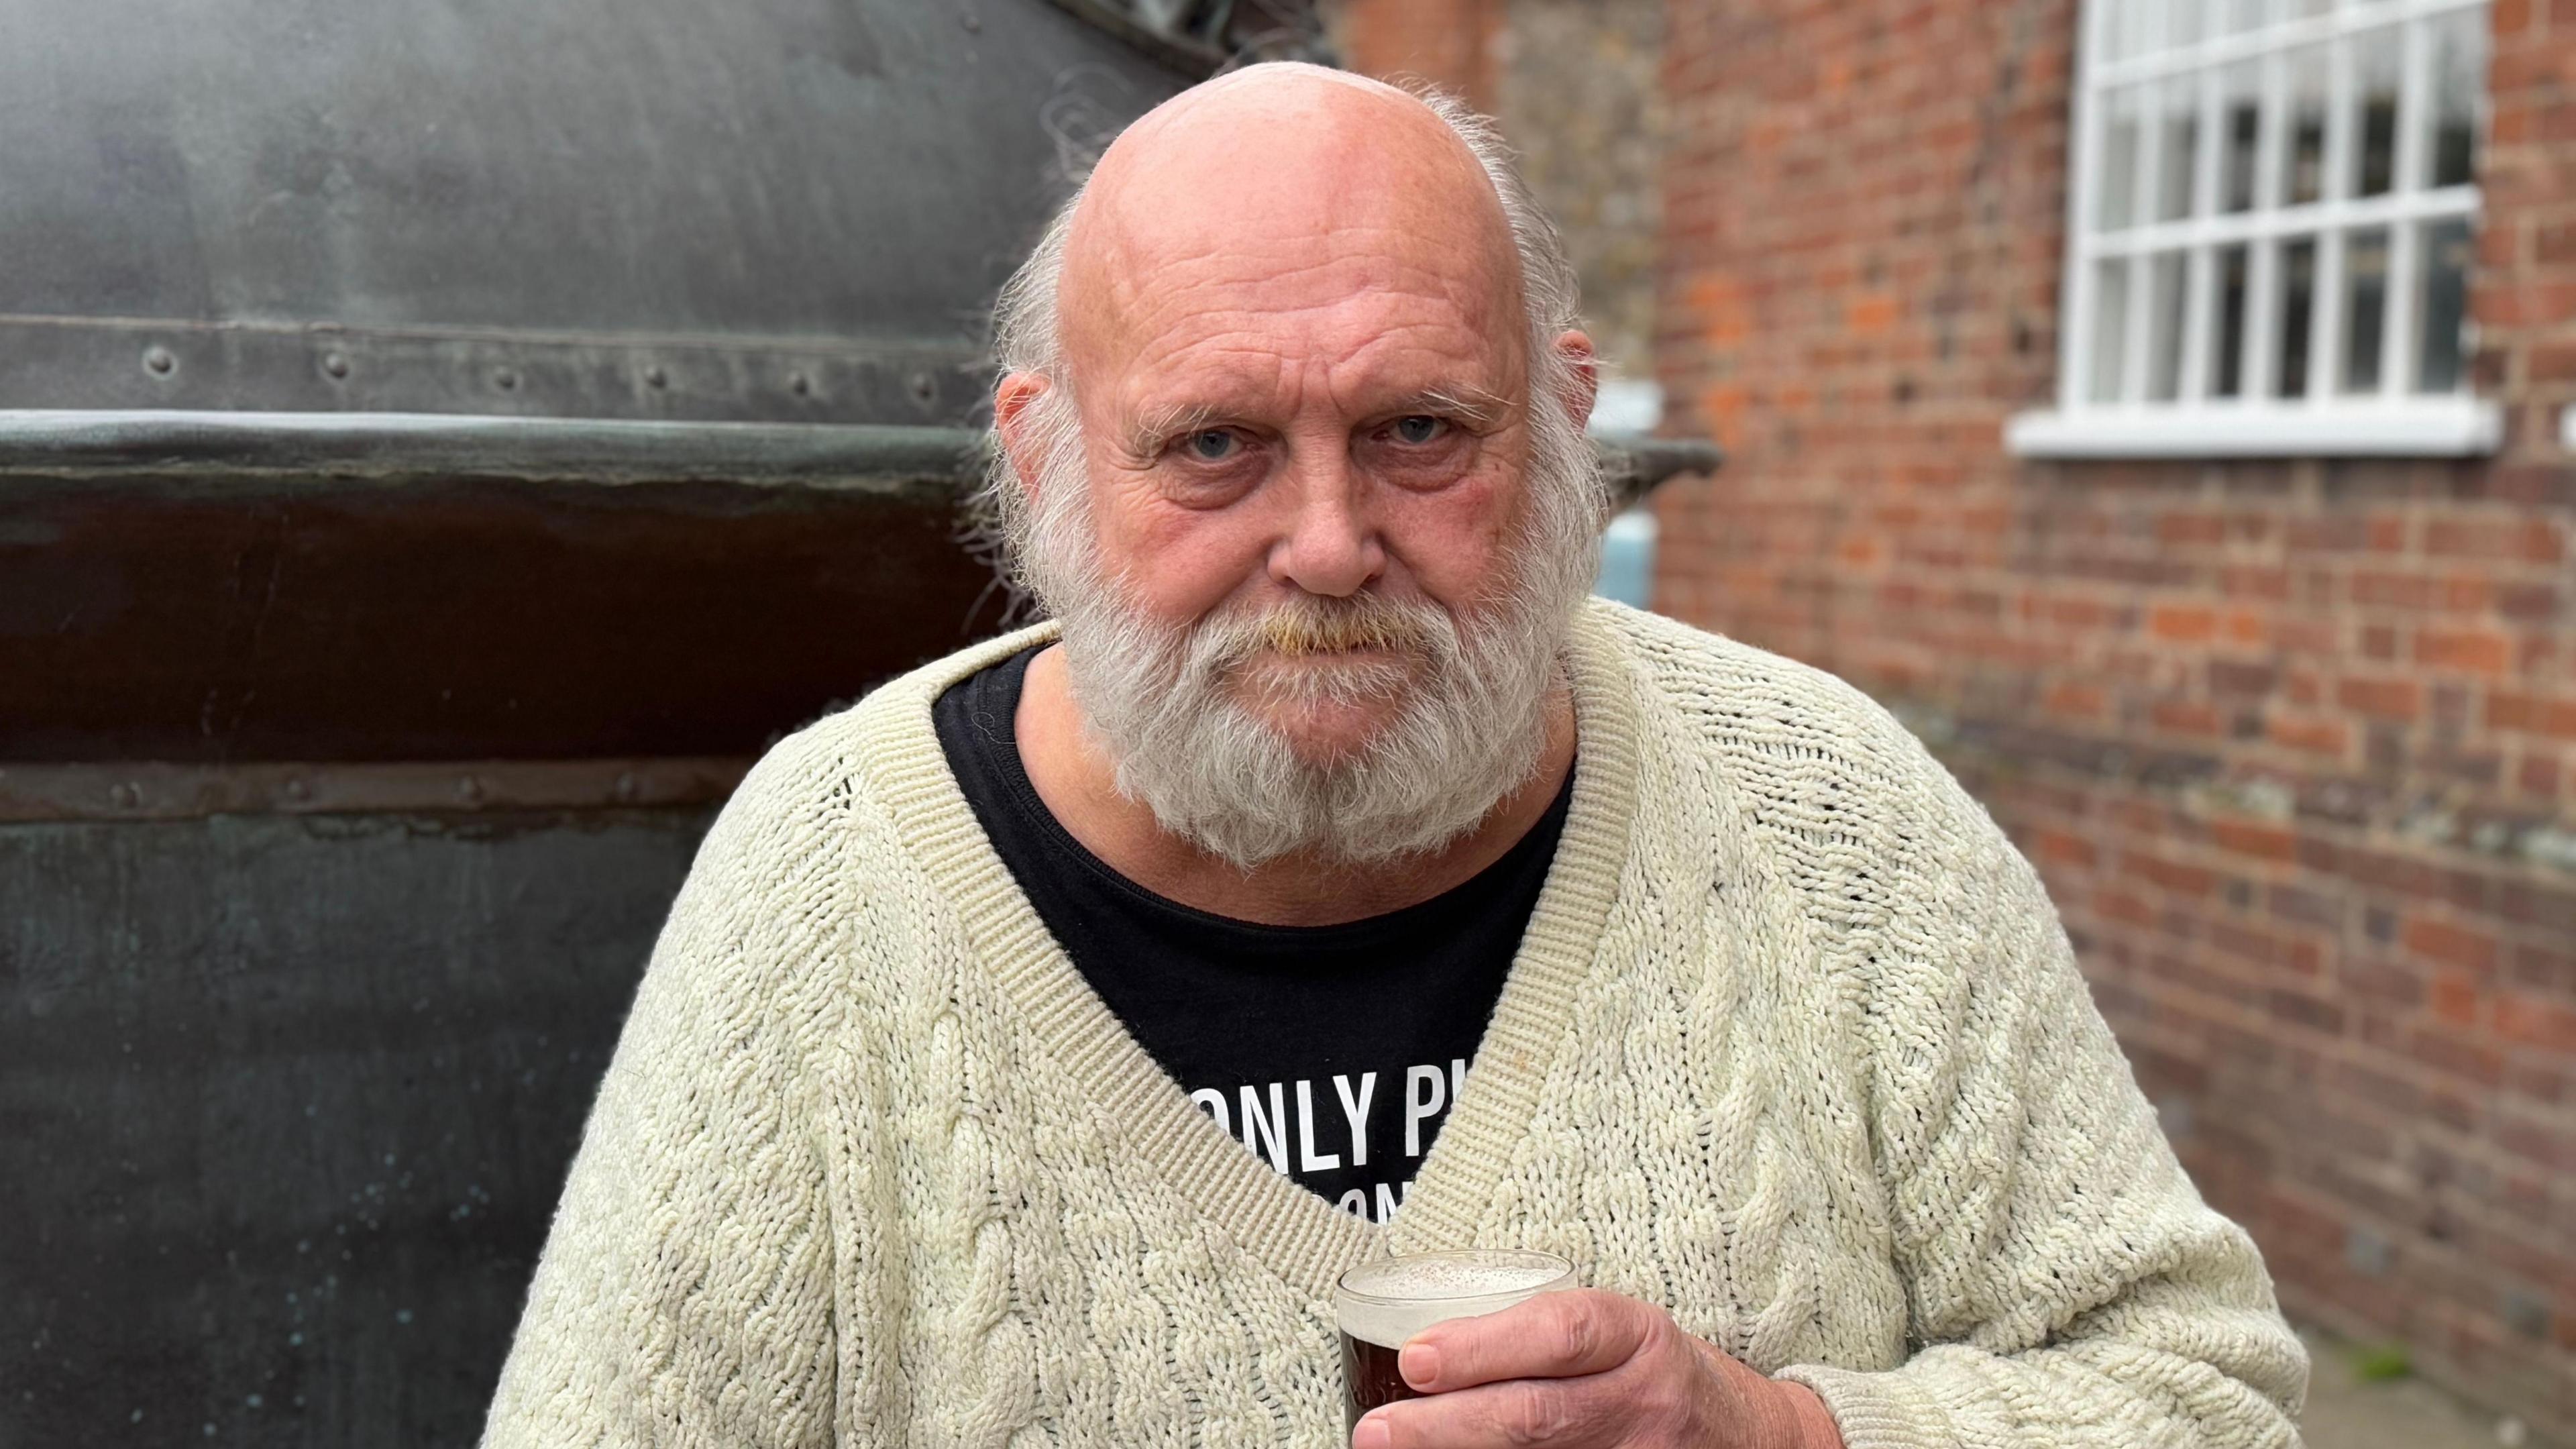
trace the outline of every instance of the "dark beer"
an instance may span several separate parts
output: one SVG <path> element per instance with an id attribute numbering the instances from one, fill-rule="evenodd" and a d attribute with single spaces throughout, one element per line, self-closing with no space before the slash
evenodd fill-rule
<path id="1" fill-rule="evenodd" d="M 1355 1428 L 1359 1418 L 1378 1406 L 1417 1395 L 1398 1370 L 1398 1354 L 1405 1341 L 1436 1323 L 1501 1311 L 1540 1293 L 1574 1287 L 1572 1265 L 1552 1254 L 1515 1250 L 1467 1250 L 1395 1257 L 1364 1265 L 1341 1276 L 1335 1302 L 1346 1388 L 1346 1431 Z"/>
<path id="2" fill-rule="evenodd" d="M 1346 1330 L 1339 1335 L 1346 1386 L 1346 1431 L 1355 1429 L 1358 1419 L 1370 1410 L 1381 1405 L 1418 1395 L 1403 1379 L 1398 1368 L 1398 1350 L 1354 1338 Z"/>

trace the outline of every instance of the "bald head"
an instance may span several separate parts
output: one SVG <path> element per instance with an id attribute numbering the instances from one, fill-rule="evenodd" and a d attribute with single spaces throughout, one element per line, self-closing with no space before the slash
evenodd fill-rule
<path id="1" fill-rule="evenodd" d="M 1058 295 L 1069 272 L 1072 232 L 1094 219 L 1094 190 L 1122 205 L 1097 213 L 1108 218 L 1128 213 L 1159 190 L 1166 203 L 1185 189 L 1179 166 L 1191 168 L 1190 190 L 1235 197 L 1288 170 L 1328 169 L 1338 147 L 1355 177 L 1417 176 L 1427 160 L 1438 177 L 1463 154 L 1483 175 L 1485 186 L 1452 196 L 1460 207 L 1430 218 L 1437 234 L 1470 233 L 1483 251 L 1494 215 L 1502 216 L 1514 262 L 1508 285 L 1537 347 L 1578 324 L 1575 276 L 1556 234 L 1515 170 L 1509 151 L 1490 122 L 1443 92 L 1413 94 L 1371 79 L 1299 62 L 1257 64 L 1190 88 L 1132 124 L 1094 165 L 1080 192 L 1056 216 L 996 302 L 996 357 L 1005 372 L 1065 379 Z M 1295 202 L 1317 195 L 1310 184 L 1255 197 L 1265 214 L 1295 210 Z M 1374 156 L 1372 125 L 1382 128 L 1390 155 Z M 1196 179 L 1209 168 L 1219 173 L 1204 187 Z M 1406 222 L 1438 207 L 1416 206 Z"/>
<path id="2" fill-rule="evenodd" d="M 1130 126 L 1101 158 L 1067 224 L 1059 303 L 1063 346 L 1078 373 L 1090 352 L 1132 346 L 1129 331 L 1169 323 L 1177 309 L 1246 289 L 1245 301 L 1290 308 L 1329 307 L 1340 290 L 1407 284 L 1438 290 L 1476 327 L 1491 330 L 1515 353 L 1528 330 L 1514 236 L 1494 181 L 1456 128 L 1422 100 L 1383 83 L 1312 65 L 1281 63 L 1251 67 L 1184 92 Z"/>
<path id="3" fill-rule="evenodd" d="M 1257 220 L 1291 220 L 1350 211 L 1354 188 L 1372 198 L 1397 185 L 1417 197 L 1415 212 L 1449 228 L 1469 221 L 1509 245 L 1501 206 L 1479 160 L 1458 133 L 1424 101 L 1381 82 L 1302 62 L 1255 65 L 1181 92 L 1129 126 L 1101 157 L 1075 210 L 1072 235 L 1078 239 L 1144 211 L 1167 214 L 1185 209 L 1232 221 L 1237 231 Z"/>

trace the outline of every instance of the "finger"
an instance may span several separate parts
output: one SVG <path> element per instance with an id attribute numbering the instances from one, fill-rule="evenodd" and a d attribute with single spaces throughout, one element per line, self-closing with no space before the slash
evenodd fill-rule
<path id="1" fill-rule="evenodd" d="M 1565 1378 L 1605 1372 L 1625 1362 L 1651 1339 L 1664 1315 L 1651 1305 L 1607 1291 L 1581 1289 L 1543 1293 L 1498 1313 L 1437 1324 L 1410 1339 L 1399 1352 L 1399 1369 L 1407 1383 L 1419 1391 L 1435 1394 L 1512 1379 Z"/>
<path id="2" fill-rule="evenodd" d="M 1575 1449 L 1618 1444 L 1623 1439 L 1620 1406 L 1603 1379 L 1588 1377 L 1576 1379 L 1530 1379 L 1490 1384 L 1398 1402 L 1374 1410 L 1361 1420 L 1353 1441 L 1357 1449 Z"/>

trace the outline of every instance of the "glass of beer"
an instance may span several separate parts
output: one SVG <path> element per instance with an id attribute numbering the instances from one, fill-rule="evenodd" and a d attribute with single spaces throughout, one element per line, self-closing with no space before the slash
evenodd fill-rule
<path id="1" fill-rule="evenodd" d="M 1383 1404 L 1417 1396 L 1398 1371 L 1398 1350 L 1410 1337 L 1437 1323 L 1501 1311 L 1540 1293 L 1576 1287 L 1573 1267 L 1567 1260 L 1547 1252 L 1504 1249 L 1471 1249 L 1390 1257 L 1345 1272 L 1336 1284 L 1335 1309 L 1346 1381 L 1346 1433 L 1369 1411 Z"/>

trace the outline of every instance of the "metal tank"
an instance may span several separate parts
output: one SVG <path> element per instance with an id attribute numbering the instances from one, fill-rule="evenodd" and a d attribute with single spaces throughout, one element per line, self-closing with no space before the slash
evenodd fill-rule
<path id="1" fill-rule="evenodd" d="M 1130 118 L 1247 48 L 1312 50 L 1295 6 L 1092 0 L 404 0 L 0 0 L 0 1444 L 460 1445 L 475 1437 L 571 1152 L 655 931 L 715 806 L 768 742 L 882 679 L 996 626 L 1002 594 L 962 539 L 960 499 L 977 472 L 985 312 L 1080 158 Z M 1621 455 L 1628 487 L 1714 460 L 1705 447 L 1659 445 Z"/>

